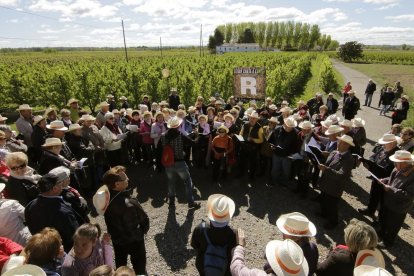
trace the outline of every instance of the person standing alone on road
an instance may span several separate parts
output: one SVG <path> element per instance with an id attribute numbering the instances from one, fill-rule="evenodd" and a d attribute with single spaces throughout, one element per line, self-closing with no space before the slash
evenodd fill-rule
<path id="1" fill-rule="evenodd" d="M 365 102 L 364 106 L 366 106 L 370 107 L 371 105 L 373 93 L 376 91 L 376 84 L 372 81 L 374 80 L 370 79 L 366 88 L 365 93 Z"/>

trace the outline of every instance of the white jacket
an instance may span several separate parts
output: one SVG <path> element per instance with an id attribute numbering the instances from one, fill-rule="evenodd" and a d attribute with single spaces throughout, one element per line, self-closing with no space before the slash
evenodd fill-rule
<path id="1" fill-rule="evenodd" d="M 105 126 L 103 126 L 99 131 L 104 141 L 104 146 L 105 150 L 112 151 L 117 150 L 121 148 L 122 140 L 115 141 L 113 141 L 117 139 L 117 135 L 113 133 Z M 120 133 L 122 133 L 122 131 L 118 128 Z"/>

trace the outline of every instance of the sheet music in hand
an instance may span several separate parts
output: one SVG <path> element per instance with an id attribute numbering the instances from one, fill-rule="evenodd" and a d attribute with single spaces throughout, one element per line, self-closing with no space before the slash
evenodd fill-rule
<path id="1" fill-rule="evenodd" d="M 243 136 L 236 134 L 233 135 L 241 142 L 242 142 L 246 141 L 244 140 Z"/>

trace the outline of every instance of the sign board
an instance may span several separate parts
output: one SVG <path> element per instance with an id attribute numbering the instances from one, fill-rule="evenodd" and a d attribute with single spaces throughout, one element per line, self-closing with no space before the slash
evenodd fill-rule
<path id="1" fill-rule="evenodd" d="M 234 69 L 234 96 L 238 98 L 259 99 L 265 99 L 266 81 L 266 72 L 264 67 L 239 67 Z"/>

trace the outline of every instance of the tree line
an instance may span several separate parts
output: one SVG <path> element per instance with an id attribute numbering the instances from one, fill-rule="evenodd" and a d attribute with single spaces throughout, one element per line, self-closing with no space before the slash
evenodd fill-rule
<path id="1" fill-rule="evenodd" d="M 308 51 L 313 50 L 334 50 L 339 46 L 339 42 L 332 39 L 330 35 L 322 34 L 318 25 L 291 21 L 285 22 L 257 22 L 229 23 L 217 26 L 213 34 L 209 38 L 208 48 L 215 52 L 215 47 L 227 43 L 258 43 L 261 48 L 267 50 L 272 49 Z"/>

